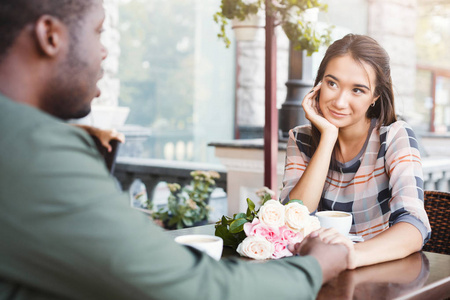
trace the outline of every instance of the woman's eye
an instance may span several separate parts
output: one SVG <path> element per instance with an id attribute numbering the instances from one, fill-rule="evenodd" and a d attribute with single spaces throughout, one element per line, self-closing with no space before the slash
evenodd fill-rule
<path id="1" fill-rule="evenodd" d="M 353 93 L 360 94 L 364 93 L 364 91 L 362 89 L 356 88 L 352 90 L 355 92 Z"/>
<path id="2" fill-rule="evenodd" d="M 338 85 L 336 83 L 332 81 L 328 81 L 328 85 L 331 87 L 335 87 Z"/>

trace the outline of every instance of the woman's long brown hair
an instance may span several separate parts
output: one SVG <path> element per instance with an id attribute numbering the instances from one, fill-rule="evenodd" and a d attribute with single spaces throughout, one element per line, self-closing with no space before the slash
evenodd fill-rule
<path id="1" fill-rule="evenodd" d="M 376 75 L 376 84 L 374 96 L 379 98 L 375 103 L 374 107 L 370 106 L 366 113 L 366 117 L 370 119 L 377 118 L 377 130 L 383 125 L 389 125 L 397 120 L 394 105 L 394 98 L 390 68 L 390 58 L 386 51 L 373 39 L 367 36 L 361 35 L 349 34 L 341 39 L 336 41 L 328 48 L 324 57 L 319 67 L 315 81 L 315 86 L 322 80 L 328 63 L 334 58 L 347 55 L 351 55 L 355 61 L 360 63 L 364 62 L 372 67 Z M 320 139 L 320 131 L 312 124 L 311 147 L 311 158 L 318 146 Z M 336 168 L 336 150 L 339 144 L 336 144 L 331 160 L 330 171 Z"/>

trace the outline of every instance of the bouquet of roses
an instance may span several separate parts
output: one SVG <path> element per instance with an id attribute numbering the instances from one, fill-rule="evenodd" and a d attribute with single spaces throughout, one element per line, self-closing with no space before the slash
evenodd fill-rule
<path id="1" fill-rule="evenodd" d="M 222 238 L 225 246 L 229 246 L 235 248 L 240 255 L 255 259 L 276 259 L 293 255 L 288 249 L 288 245 L 300 242 L 311 232 L 320 228 L 319 220 L 314 216 L 310 216 L 308 209 L 301 200 L 292 200 L 285 205 L 276 200 L 272 200 L 270 194 L 266 193 L 262 200 L 261 207 L 255 211 L 255 204 L 249 199 L 247 199 L 248 208 L 246 213 L 239 213 L 234 215 L 233 218 L 223 216 L 221 220 L 216 223 L 216 228 L 215 235 Z"/>

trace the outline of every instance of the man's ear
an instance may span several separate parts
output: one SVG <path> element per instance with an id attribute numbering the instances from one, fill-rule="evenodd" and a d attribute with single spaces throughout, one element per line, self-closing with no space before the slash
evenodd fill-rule
<path id="1" fill-rule="evenodd" d="M 58 54 L 66 41 L 68 35 L 67 32 L 67 27 L 58 19 L 52 16 L 48 15 L 42 15 L 36 22 L 35 28 L 35 32 L 37 39 L 37 47 L 46 55 L 50 56 L 54 56 Z"/>

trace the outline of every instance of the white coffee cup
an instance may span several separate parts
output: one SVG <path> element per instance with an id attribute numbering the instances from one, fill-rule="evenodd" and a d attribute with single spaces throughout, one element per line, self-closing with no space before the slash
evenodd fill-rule
<path id="1" fill-rule="evenodd" d="M 204 252 L 216 260 L 219 261 L 221 257 L 223 248 L 223 242 L 222 238 L 216 236 L 210 235 L 185 235 L 181 236 L 175 237 L 175 241 L 180 244 L 190 246 Z"/>
<path id="2" fill-rule="evenodd" d="M 334 228 L 344 236 L 348 236 L 352 223 L 352 214 L 347 212 L 339 211 L 323 211 L 315 213 L 316 217 L 318 217 L 321 227 L 326 228 Z"/>

